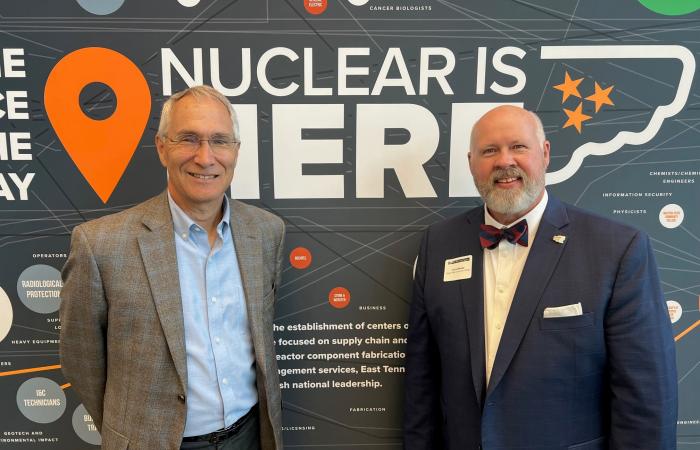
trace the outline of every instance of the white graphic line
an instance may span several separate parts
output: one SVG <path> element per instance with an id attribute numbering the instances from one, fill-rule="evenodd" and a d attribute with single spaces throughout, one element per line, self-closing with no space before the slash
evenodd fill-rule
<path id="1" fill-rule="evenodd" d="M 545 46 L 541 48 L 541 59 L 547 60 L 596 59 L 678 59 L 683 66 L 675 98 L 671 103 L 657 107 L 645 129 L 639 132 L 620 131 L 612 140 L 600 143 L 594 142 L 589 142 L 582 145 L 575 150 L 570 161 L 562 169 L 546 174 L 547 184 L 554 184 L 562 182 L 573 176 L 581 166 L 585 158 L 590 155 L 601 156 L 608 155 L 618 150 L 625 145 L 641 145 L 647 143 L 658 133 L 664 120 L 674 116 L 682 110 L 688 99 L 695 71 L 696 63 L 693 53 L 685 47 L 676 45 L 616 45 L 612 46 Z"/>

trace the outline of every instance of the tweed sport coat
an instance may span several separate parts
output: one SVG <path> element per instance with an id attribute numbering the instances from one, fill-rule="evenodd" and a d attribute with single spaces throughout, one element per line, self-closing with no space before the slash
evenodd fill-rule
<path id="1" fill-rule="evenodd" d="M 101 432 L 103 449 L 154 450 L 179 449 L 186 420 L 187 373 L 184 328 L 173 225 L 166 192 L 130 209 L 79 225 L 73 229 L 70 254 L 62 272 L 60 353 L 62 369 Z M 250 329 L 255 353 L 262 450 L 281 450 L 281 398 L 273 338 L 273 314 L 283 252 L 284 225 L 281 219 L 261 209 L 233 200 L 230 204 L 230 224 L 244 288 Z"/>

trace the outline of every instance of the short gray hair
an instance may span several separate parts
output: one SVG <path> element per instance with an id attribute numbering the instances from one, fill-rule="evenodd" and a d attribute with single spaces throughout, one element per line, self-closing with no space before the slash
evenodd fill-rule
<path id="1" fill-rule="evenodd" d="M 162 138 L 166 137 L 174 104 L 183 98 L 190 95 L 196 98 L 210 98 L 218 101 L 226 107 L 230 114 L 232 125 L 233 139 L 240 142 L 239 126 L 236 113 L 232 105 L 224 95 L 212 87 L 207 85 L 197 85 L 178 92 L 172 95 L 163 105 L 157 135 Z"/>

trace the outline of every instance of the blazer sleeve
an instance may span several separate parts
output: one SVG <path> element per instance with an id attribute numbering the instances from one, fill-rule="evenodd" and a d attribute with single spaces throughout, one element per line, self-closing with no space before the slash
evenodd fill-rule
<path id="1" fill-rule="evenodd" d="M 282 275 L 282 264 L 284 257 L 285 228 L 284 221 L 280 220 L 279 242 L 277 246 L 277 251 L 275 271 L 275 293 L 281 285 Z"/>
<path id="2" fill-rule="evenodd" d="M 404 450 L 429 450 L 442 448 L 442 425 L 443 421 L 440 403 L 441 373 L 438 347 L 434 337 L 425 304 L 425 288 L 429 234 L 429 229 L 424 235 L 417 260 L 413 286 L 413 294 L 410 310 L 406 364 L 404 415 Z"/>
<path id="3" fill-rule="evenodd" d="M 638 231 L 631 241 L 620 263 L 605 320 L 606 343 L 608 352 L 611 411 L 611 432 L 609 449 L 614 450 L 625 450 L 633 448 L 643 450 L 667 450 L 676 448 L 677 382 L 674 342 L 669 318 L 660 284 L 653 252 L 647 236 Z"/>
<path id="4" fill-rule="evenodd" d="M 107 306 L 99 270 L 86 235 L 79 226 L 72 232 L 70 253 L 62 272 L 63 286 L 61 292 L 60 319 L 61 323 L 60 338 L 60 360 L 63 373 L 77 393 L 93 420 L 99 431 L 102 426 L 103 406 L 106 378 L 106 346 Z"/>

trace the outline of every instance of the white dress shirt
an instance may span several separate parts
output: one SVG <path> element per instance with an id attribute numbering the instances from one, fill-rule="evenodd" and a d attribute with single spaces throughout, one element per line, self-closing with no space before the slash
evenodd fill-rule
<path id="1" fill-rule="evenodd" d="M 546 189 L 540 202 L 529 213 L 510 224 L 501 224 L 492 217 L 485 205 L 485 224 L 500 228 L 508 227 L 523 219 L 527 219 L 528 231 L 528 247 L 511 243 L 503 238 L 495 249 L 484 249 L 483 267 L 484 271 L 484 315 L 486 362 L 486 380 L 488 384 L 502 334 L 520 277 L 530 250 L 534 242 L 538 228 L 548 200 Z"/>

